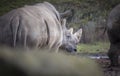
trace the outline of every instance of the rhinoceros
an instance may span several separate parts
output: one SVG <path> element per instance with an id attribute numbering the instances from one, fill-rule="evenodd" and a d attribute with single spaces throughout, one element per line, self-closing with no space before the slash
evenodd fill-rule
<path id="1" fill-rule="evenodd" d="M 69 36 L 69 37 L 65 34 L 70 32 L 66 28 L 66 21 L 62 16 L 64 15 L 65 17 L 65 13 L 59 13 L 53 5 L 47 2 L 42 2 L 44 3 L 38 3 L 34 5 L 26 5 L 23 7 L 15 9 L 0 17 L 0 45 L 6 45 L 12 47 L 16 47 L 33 48 L 42 48 L 46 47 L 50 49 L 55 49 L 55 50 L 59 49 L 60 46 L 64 45 L 63 47 L 70 51 L 70 52 L 75 51 L 76 51 L 76 43 L 78 43 L 80 39 L 77 33 L 73 35 L 72 32 Z"/>
<path id="2" fill-rule="evenodd" d="M 114 8 L 112 9 L 108 17 L 107 26 L 107 31 L 110 42 L 110 48 L 108 52 L 108 56 L 109 56 L 111 62 L 111 66 L 118 66 L 119 62 L 118 62 L 120 51 L 120 4 L 118 5 Z"/>
<path id="3" fill-rule="evenodd" d="M 67 29 L 65 25 L 67 25 L 63 23 L 63 31 L 64 37 L 63 35 L 62 46 L 61 44 L 60 48 L 65 50 L 69 52 L 76 52 L 77 50 L 77 45 L 79 42 L 81 38 L 82 34 L 82 28 L 80 28 L 77 32 L 73 33 L 73 28 Z M 66 20 L 63 21 L 66 23 Z"/>

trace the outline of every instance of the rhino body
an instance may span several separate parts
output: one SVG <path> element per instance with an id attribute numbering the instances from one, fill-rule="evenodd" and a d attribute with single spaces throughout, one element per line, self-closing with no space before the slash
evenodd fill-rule
<path id="1" fill-rule="evenodd" d="M 118 62 L 120 51 L 120 3 L 119 5 L 114 8 L 113 8 L 108 17 L 107 27 L 107 31 L 110 42 L 110 48 L 108 52 L 108 56 L 109 56 L 111 62 L 111 66 L 117 66 L 119 63 Z"/>
<path id="2" fill-rule="evenodd" d="M 62 16 L 66 17 L 65 14 L 69 15 L 68 14 L 68 12 L 62 13 L 61 14 L 57 11 L 53 5 L 47 2 L 43 2 L 45 3 L 40 3 L 33 5 L 27 5 L 23 7 L 16 9 L 15 9 L 0 17 L 0 45 L 7 45 L 11 47 L 15 47 L 34 48 L 42 48 L 46 47 L 50 49 L 52 48 L 53 49 L 58 50 L 59 47 L 63 45 L 64 45 L 63 47 L 71 52 L 74 51 L 76 51 L 76 46 L 80 39 L 78 35 L 81 37 L 81 31 L 75 32 L 78 34 L 74 34 L 66 28 L 66 21 Z M 68 38 L 67 32 L 68 33 L 70 33 Z"/>
<path id="3" fill-rule="evenodd" d="M 13 47 L 19 46 L 20 48 L 21 46 L 28 47 L 39 47 L 48 46 L 50 48 L 57 48 L 61 45 L 63 36 L 62 26 L 60 20 L 60 16 L 58 12 L 50 3 L 46 2 L 42 3 L 40 3 L 35 5 L 29 6 L 28 5 L 21 8 L 20 8 L 13 10 L 6 14 L 1 17 L 0 18 L 0 43 L 2 44 L 9 45 Z"/>

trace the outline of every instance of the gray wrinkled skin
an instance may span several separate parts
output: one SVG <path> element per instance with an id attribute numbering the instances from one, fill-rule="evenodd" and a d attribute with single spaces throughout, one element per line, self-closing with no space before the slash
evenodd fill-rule
<path id="1" fill-rule="evenodd" d="M 54 7 L 54 6 L 47 2 L 43 2 L 45 3 L 39 3 L 35 5 L 30 5 L 32 6 L 27 5 L 21 8 L 16 9 L 9 12 L 1 17 L 0 18 L 0 44 L 3 45 L 7 45 L 13 47 L 17 47 L 32 48 L 41 47 L 39 48 L 46 47 L 50 48 L 58 49 L 59 47 L 62 43 L 63 36 L 62 25 L 60 20 L 60 16 L 58 12 Z"/>

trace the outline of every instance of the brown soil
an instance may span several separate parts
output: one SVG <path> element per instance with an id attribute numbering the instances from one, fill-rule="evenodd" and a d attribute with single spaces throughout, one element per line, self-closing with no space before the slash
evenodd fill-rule
<path id="1" fill-rule="evenodd" d="M 97 63 L 100 64 L 101 68 L 102 67 L 104 74 L 104 76 L 120 76 L 120 66 L 118 67 L 110 67 L 109 64 L 110 66 L 110 61 L 107 59 L 99 58 L 101 59 L 96 59 Z"/>

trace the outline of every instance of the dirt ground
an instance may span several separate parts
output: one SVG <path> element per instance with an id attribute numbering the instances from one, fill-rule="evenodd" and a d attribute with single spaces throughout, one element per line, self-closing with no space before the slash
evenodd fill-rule
<path id="1" fill-rule="evenodd" d="M 101 68 L 102 67 L 104 74 L 104 76 L 120 76 L 120 67 L 109 67 L 110 63 L 109 59 L 105 59 L 101 58 L 100 59 L 96 59 L 97 63 L 100 64 Z M 119 61 L 120 63 L 120 60 Z"/>

